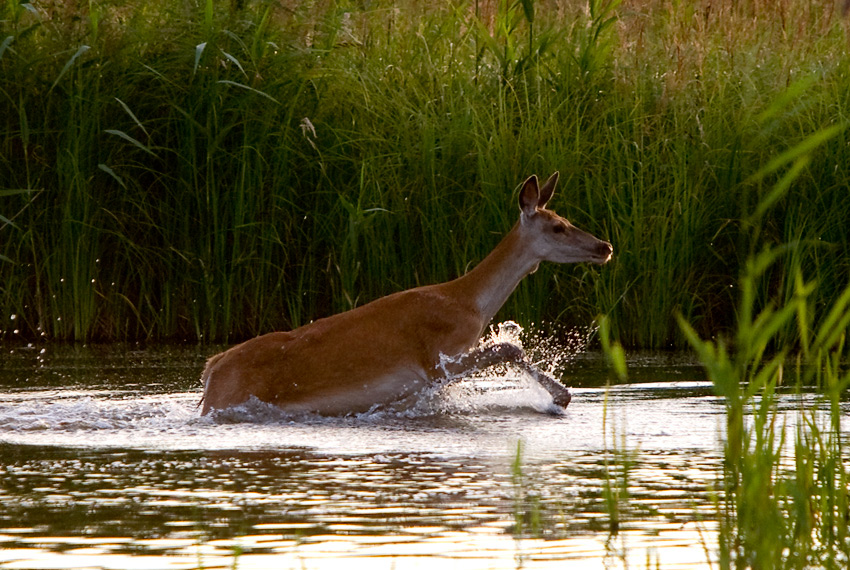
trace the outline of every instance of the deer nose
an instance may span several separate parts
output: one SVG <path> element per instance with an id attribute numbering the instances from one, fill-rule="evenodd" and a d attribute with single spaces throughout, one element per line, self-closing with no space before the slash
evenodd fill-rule
<path id="1" fill-rule="evenodd" d="M 607 262 L 611 257 L 613 253 L 613 247 L 609 242 L 601 241 L 596 245 L 596 253 L 600 258 L 604 259 L 603 263 Z"/>

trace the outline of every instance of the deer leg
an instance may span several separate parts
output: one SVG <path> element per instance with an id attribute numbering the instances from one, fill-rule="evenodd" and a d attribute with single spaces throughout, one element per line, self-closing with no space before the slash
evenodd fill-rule
<path id="1" fill-rule="evenodd" d="M 571 395 L 568 389 L 559 382 L 526 360 L 517 364 L 546 390 L 551 396 L 555 404 L 565 409 L 571 401 Z"/>
<path id="2" fill-rule="evenodd" d="M 493 345 L 476 349 L 440 365 L 441 369 L 449 380 L 454 380 L 473 372 L 480 371 L 499 364 L 508 363 L 519 363 L 525 359 L 524 351 L 512 343 L 500 343 Z"/>
<path id="3" fill-rule="evenodd" d="M 564 408 L 571 402 L 571 396 L 569 390 L 556 380 L 529 362 L 527 357 L 522 349 L 511 343 L 499 343 L 494 345 L 474 350 L 463 355 L 459 359 L 444 363 L 441 367 L 446 375 L 448 382 L 456 381 L 468 373 L 485 369 L 500 364 L 513 364 L 519 367 L 543 387 L 552 397 L 555 404 Z"/>

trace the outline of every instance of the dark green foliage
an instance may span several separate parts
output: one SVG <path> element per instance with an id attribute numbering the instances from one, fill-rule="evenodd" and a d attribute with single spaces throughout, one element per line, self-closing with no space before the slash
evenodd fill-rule
<path id="1" fill-rule="evenodd" d="M 293 327 L 406 287 L 454 278 L 482 259 L 516 219 L 515 188 L 528 175 L 562 171 L 554 209 L 615 246 L 615 260 L 605 267 L 542 267 L 510 300 L 503 315 L 527 322 L 585 325 L 598 313 L 608 313 L 613 336 L 630 346 L 684 346 L 674 315 L 680 311 L 706 337 L 733 325 L 736 276 L 751 247 L 750 213 L 785 171 L 761 171 L 773 158 L 825 128 L 845 124 L 850 94 L 846 31 L 830 2 L 768 3 L 648 2 L 638 7 L 599 0 L 571 9 L 535 1 L 385 2 L 158 2 L 23 3 L 10 0 L 0 7 L 0 282 L 0 335 L 85 340 L 141 339 L 234 340 L 270 330 Z M 813 310 L 829 305 L 850 278 L 847 223 L 849 147 L 843 132 L 834 135 L 797 167 L 800 173 L 757 223 L 761 241 L 798 243 L 772 269 L 760 298 L 793 293 L 794 270 L 819 283 Z"/>

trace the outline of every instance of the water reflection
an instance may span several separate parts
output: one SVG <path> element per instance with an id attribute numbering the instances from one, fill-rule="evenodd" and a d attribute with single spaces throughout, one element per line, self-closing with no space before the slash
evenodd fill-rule
<path id="1" fill-rule="evenodd" d="M 608 515 L 601 492 L 608 458 L 598 453 L 583 453 L 555 461 L 526 465 L 520 485 L 500 461 L 412 454 L 341 457 L 318 456 L 309 452 L 190 452 L 117 450 L 109 451 L 56 449 L 3 445 L 1 537 L 5 567 L 40 567 L 33 559 L 55 556 L 54 564 L 72 565 L 69 555 L 90 557 L 85 566 L 107 567 L 101 555 L 179 559 L 193 565 L 201 555 L 204 567 L 232 564 L 234 549 L 239 549 L 239 567 L 261 566 L 273 554 L 278 566 L 323 566 L 322 560 L 338 557 L 394 560 L 392 567 L 403 568 L 424 557 L 449 559 L 454 567 L 513 567 L 518 555 L 525 566 L 552 561 L 596 559 L 611 553 Z M 704 453 L 655 453 L 637 455 L 630 477 L 630 501 L 619 540 L 645 557 L 646 548 L 701 550 L 698 529 L 712 517 L 707 493 L 718 459 Z"/>
<path id="2" fill-rule="evenodd" d="M 370 568 L 541 568 L 645 567 L 648 559 L 666 568 L 705 568 L 714 524 L 711 490 L 720 462 L 718 432 L 724 409 L 691 362 L 668 374 L 675 382 L 650 382 L 605 390 L 598 385 L 606 373 L 600 358 L 580 357 L 574 370 L 581 383 L 565 416 L 555 418 L 534 412 L 536 392 L 520 385 L 465 392 L 466 402 L 447 402 L 441 411 L 419 415 L 385 415 L 294 422 L 275 415 L 224 424 L 197 417 L 198 377 L 205 354 L 194 348 L 140 350 L 100 347 L 18 352 L 4 361 L 0 387 L 0 568 L 232 568 L 318 568 L 348 566 Z M 523 441 L 522 461 L 515 465 L 517 441 Z M 612 506 L 611 489 L 623 489 Z"/>

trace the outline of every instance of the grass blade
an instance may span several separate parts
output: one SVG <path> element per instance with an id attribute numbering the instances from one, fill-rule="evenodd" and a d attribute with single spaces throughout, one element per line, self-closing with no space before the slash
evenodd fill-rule
<path id="1" fill-rule="evenodd" d="M 17 229 L 19 229 L 19 228 L 13 221 L 6 217 L 1 214 L 0 215 L 0 224 L 1 222 L 3 226 L 9 225 Z"/>
<path id="2" fill-rule="evenodd" d="M 9 47 L 14 40 L 14 36 L 11 35 L 6 37 L 0 45 L 0 59 L 1 61 L 5 52 Z"/>
<path id="3" fill-rule="evenodd" d="M 86 45 L 81 45 L 77 50 L 71 58 L 66 63 L 56 79 L 49 90 L 52 91 L 56 86 L 62 78 L 69 70 L 72 67 L 76 60 L 90 49 L 90 46 Z"/>
<path id="4" fill-rule="evenodd" d="M 841 123 L 824 128 L 811 135 L 795 146 L 787 150 L 768 162 L 764 167 L 748 178 L 746 182 L 757 182 L 781 168 L 785 165 L 802 157 L 808 154 L 843 131 L 846 127 L 848 123 Z"/>
<path id="5" fill-rule="evenodd" d="M 793 83 L 783 92 L 772 100 L 769 106 L 757 116 L 756 121 L 763 124 L 770 120 L 779 116 L 782 110 L 798 100 L 802 95 L 806 91 L 816 82 L 817 78 L 814 75 L 804 78 Z"/>
<path id="6" fill-rule="evenodd" d="M 207 45 L 207 42 L 203 42 L 195 46 L 195 54 L 193 72 L 193 76 L 197 72 L 200 60 L 203 53 Z"/>
<path id="7" fill-rule="evenodd" d="M 753 224 L 758 220 L 762 218 L 769 209 L 786 194 L 793 183 L 810 163 L 810 155 L 804 155 L 797 158 L 792 166 L 774 186 L 759 202 L 754 213 L 749 217 L 748 221 Z"/>
<path id="8" fill-rule="evenodd" d="M 131 110 L 127 104 L 117 97 L 113 98 L 118 102 L 125 111 L 142 130 L 146 136 L 150 137 L 149 133 L 141 122 Z"/>
<path id="9" fill-rule="evenodd" d="M 236 57 L 228 53 L 221 49 L 221 53 L 230 61 L 239 68 L 240 72 L 247 78 L 247 74 L 243 68 L 241 64 Z"/>
<path id="10" fill-rule="evenodd" d="M 110 175 L 121 187 L 127 190 L 127 188 L 124 182 L 121 177 L 116 174 L 110 167 L 103 163 L 99 163 L 98 168 L 103 171 Z"/>
<path id="11" fill-rule="evenodd" d="M 836 301 L 831 309 L 819 327 L 817 336 L 814 344 L 814 348 L 828 350 L 832 348 L 839 340 L 842 334 L 846 334 L 850 323 L 850 286 L 848 286 Z"/>
<path id="12" fill-rule="evenodd" d="M 118 136 L 132 144 L 143 151 L 153 156 L 159 158 L 156 154 L 145 145 L 133 137 L 122 131 L 115 129 L 104 129 L 106 133 Z"/>
<path id="13" fill-rule="evenodd" d="M 226 85 L 229 85 L 241 88 L 257 94 L 268 99 L 277 104 L 281 104 L 278 100 L 266 93 L 246 85 L 236 82 L 229 80 L 219 80 L 218 83 Z"/>

